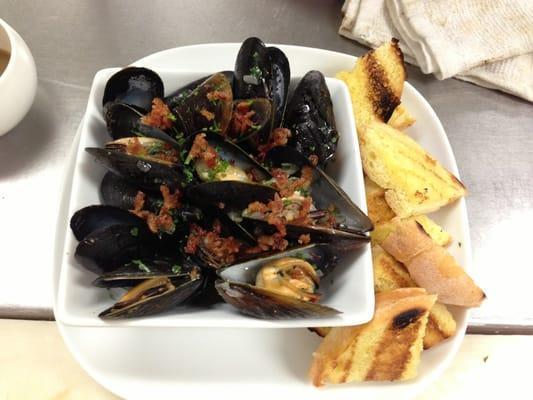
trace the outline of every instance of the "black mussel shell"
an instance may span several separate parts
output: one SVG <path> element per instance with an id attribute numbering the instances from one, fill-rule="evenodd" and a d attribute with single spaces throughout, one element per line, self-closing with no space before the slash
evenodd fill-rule
<path id="1" fill-rule="evenodd" d="M 129 212 L 116 207 L 105 205 L 93 205 L 78 210 L 72 217 L 70 221 L 70 226 L 76 239 L 80 241 L 88 235 L 93 232 L 113 225 L 124 224 L 140 228 L 145 227 L 145 221 Z"/>
<path id="2" fill-rule="evenodd" d="M 176 104 L 172 110 L 177 117 L 180 127 L 186 135 L 191 135 L 197 132 L 209 132 L 224 135 L 226 131 L 232 116 L 233 93 L 230 82 L 224 74 L 220 73 L 216 73 L 187 94 Z"/>
<path id="3" fill-rule="evenodd" d="M 194 89 L 200 85 L 205 81 L 213 75 L 211 74 L 194 81 L 180 88 L 166 97 L 164 100 L 168 107 L 172 109 L 182 102 L 182 100 L 190 94 Z M 224 75 L 230 83 L 230 85 L 233 89 L 234 75 L 234 71 L 221 71 L 220 73 Z"/>
<path id="4" fill-rule="evenodd" d="M 274 108 L 274 113 L 273 128 L 281 127 L 287 102 L 290 80 L 290 64 L 285 54 L 279 49 L 275 47 L 268 47 L 267 51 L 271 61 L 272 67 L 270 87 L 270 95 Z"/>
<path id="5" fill-rule="evenodd" d="M 288 105 L 285 113 L 284 126 L 290 129 L 292 134 L 289 144 L 306 156 L 317 155 L 319 159 L 319 165 L 324 168 L 328 162 L 334 158 L 339 137 L 336 127 L 331 97 L 323 75 L 318 71 L 310 71 L 300 81 Z"/>
<path id="6" fill-rule="evenodd" d="M 195 266 L 189 261 L 183 257 L 166 257 L 155 255 L 131 260 L 114 270 L 101 275 L 92 284 L 98 287 L 130 287 L 138 284 L 142 280 L 159 277 L 175 278 L 187 276 Z"/>
<path id="7" fill-rule="evenodd" d="M 107 169 L 132 183 L 137 185 L 143 189 L 151 191 L 158 191 L 161 185 L 167 185 L 171 191 L 183 186 L 186 181 L 181 170 L 168 165 L 115 151 L 98 148 L 85 148 L 87 152 L 95 157 L 97 161 L 104 165 Z"/>
<path id="8" fill-rule="evenodd" d="M 87 269 L 98 274 L 110 271 L 119 267 L 129 260 L 147 256 L 155 251 L 156 241 L 157 237 L 150 232 L 147 227 L 128 224 L 120 224 L 108 226 L 92 232 L 83 238 L 77 245 L 75 255 L 79 262 Z"/>
<path id="9" fill-rule="evenodd" d="M 196 269 L 194 274 L 189 274 L 185 277 L 171 278 L 161 277 L 148 279 L 142 282 L 128 291 L 126 295 L 131 297 L 126 300 L 123 298 L 109 308 L 100 313 L 99 317 L 103 319 L 116 319 L 140 317 L 157 314 L 171 310 L 190 299 L 201 286 L 203 279 L 200 269 Z"/>
<path id="10" fill-rule="evenodd" d="M 337 224 L 334 228 L 356 233 L 362 233 L 367 232 L 373 229 L 373 224 L 366 214 L 354 203 L 339 185 L 320 168 L 313 168 L 313 179 L 310 187 L 310 191 L 315 207 L 319 210 L 326 210 L 333 205 L 336 211 Z M 309 160 L 299 152 L 293 148 L 286 146 L 279 146 L 272 149 L 268 152 L 265 158 L 265 163 L 273 167 L 281 167 L 295 171 L 299 171 L 304 165 L 312 166 Z"/>
<path id="11" fill-rule="evenodd" d="M 270 98 L 270 84 L 272 65 L 267 49 L 262 41 L 255 37 L 250 37 L 243 42 L 237 55 L 235 67 L 235 81 L 234 85 L 235 91 L 235 97 L 240 99 L 259 98 Z"/>
<path id="12" fill-rule="evenodd" d="M 163 202 L 160 192 L 151 192 L 144 190 L 132 183 L 111 172 L 107 172 L 102 180 L 100 187 L 100 191 L 101 199 L 103 204 L 117 207 L 126 210 L 134 209 L 134 204 L 135 198 L 138 192 L 142 190 L 145 195 L 145 202 L 144 209 L 153 212 L 158 212 Z"/>
<path id="13" fill-rule="evenodd" d="M 269 291 L 265 289 L 243 283 L 223 281 L 217 281 L 215 286 L 222 298 L 229 304 L 235 307 L 242 313 L 256 318 L 267 319 L 319 318 L 330 317 L 340 314 L 341 312 L 332 308 L 322 305 L 301 300 Z"/>
<path id="14" fill-rule="evenodd" d="M 102 103 L 105 111 L 109 105 L 116 102 L 130 105 L 146 112 L 150 111 L 153 99 L 157 97 L 162 98 L 164 95 L 164 86 L 162 81 L 158 74 L 150 69 L 137 67 L 127 67 L 114 74 L 108 81 L 105 88 Z"/>
<path id="15" fill-rule="evenodd" d="M 190 185 L 185 188 L 186 197 L 190 199 L 197 204 L 218 206 L 225 210 L 244 209 L 251 203 L 255 201 L 266 202 L 273 199 L 277 192 L 274 188 L 265 185 L 235 181 L 214 181 L 212 182 L 206 182 L 194 185 Z"/>
<path id="16" fill-rule="evenodd" d="M 108 132 L 112 138 L 116 140 L 121 138 L 138 136 L 141 137 L 147 137 L 159 139 L 170 144 L 178 149 L 180 145 L 176 139 L 169 135 L 173 134 L 172 130 L 168 133 L 160 129 L 141 123 L 142 114 L 135 108 L 123 103 L 114 103 L 107 108 L 105 115 L 106 124 Z"/>

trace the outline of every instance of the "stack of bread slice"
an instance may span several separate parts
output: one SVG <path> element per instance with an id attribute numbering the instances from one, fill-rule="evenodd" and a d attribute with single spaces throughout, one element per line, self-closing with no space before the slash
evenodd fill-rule
<path id="1" fill-rule="evenodd" d="M 462 183 L 414 140 L 402 130 L 414 123 L 414 118 L 400 101 L 406 76 L 403 58 L 397 42 L 394 38 L 391 42 L 369 52 L 359 59 L 352 71 L 342 71 L 336 76 L 345 82 L 350 90 L 364 172 L 368 214 L 376 228 L 371 234 L 376 302 L 374 318 L 369 322 L 359 326 L 315 329 L 324 339 L 314 354 L 310 374 L 313 383 L 318 386 L 328 383 L 375 380 L 407 380 L 416 376 L 422 350 L 432 347 L 456 333 L 456 323 L 447 305 L 473 307 L 481 305 L 485 295 L 446 249 L 454 238 L 427 215 L 466 195 L 466 189 Z"/>

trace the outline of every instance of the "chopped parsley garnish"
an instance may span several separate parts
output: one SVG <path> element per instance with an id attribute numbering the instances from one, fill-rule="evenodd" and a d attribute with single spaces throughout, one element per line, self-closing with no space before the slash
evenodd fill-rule
<path id="1" fill-rule="evenodd" d="M 131 236 L 137 237 L 139 232 L 139 231 L 138 227 L 133 227 L 130 231 Z"/>
<path id="2" fill-rule="evenodd" d="M 167 116 L 168 119 L 174 122 L 176 122 L 176 116 L 174 114 L 170 113 Z"/>
<path id="3" fill-rule="evenodd" d="M 179 274 L 181 271 L 182 267 L 180 265 L 176 264 L 172 266 L 172 272 L 176 274 Z"/>
<path id="4" fill-rule="evenodd" d="M 149 273 L 152 271 L 139 259 L 136 259 L 132 260 L 132 263 L 136 265 L 139 269 L 140 270 L 147 273 Z"/>
<path id="5" fill-rule="evenodd" d="M 156 142 L 149 147 L 148 151 L 148 155 L 155 155 L 162 152 L 163 150 L 164 145 L 165 144 Z"/>
<path id="6" fill-rule="evenodd" d="M 254 77 L 257 81 L 260 81 L 262 78 L 262 72 L 260 68 L 256 65 L 250 69 L 250 75 Z"/>
<path id="7" fill-rule="evenodd" d="M 185 179 L 187 183 L 191 183 L 193 180 L 193 173 L 191 169 L 189 168 L 184 168 L 183 172 L 184 170 Z"/>
<path id="8" fill-rule="evenodd" d="M 217 174 L 226 172 L 226 171 L 230 165 L 228 161 L 221 159 L 220 158 L 217 164 L 214 168 L 210 169 L 208 173 L 208 179 L 211 181 L 215 179 Z"/>

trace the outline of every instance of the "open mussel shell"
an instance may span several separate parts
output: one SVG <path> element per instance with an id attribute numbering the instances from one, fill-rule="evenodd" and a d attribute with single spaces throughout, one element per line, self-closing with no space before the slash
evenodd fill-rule
<path id="1" fill-rule="evenodd" d="M 321 276 L 326 275 L 336 266 L 338 259 L 334 252 L 329 244 L 321 243 L 317 243 L 304 246 L 298 246 L 282 252 L 267 253 L 259 254 L 252 259 L 219 270 L 218 274 L 223 280 L 242 283 L 255 284 L 256 276 L 260 269 L 266 264 L 281 258 L 291 257 L 303 259 L 315 266 Z"/>
<path id="2" fill-rule="evenodd" d="M 172 190 L 182 187 L 186 181 L 181 170 L 162 163 L 123 153 L 119 151 L 97 148 L 86 148 L 85 150 L 109 170 L 114 173 L 146 190 L 157 191 L 161 185 L 166 185 Z"/>
<path id="3" fill-rule="evenodd" d="M 373 229 L 373 224 L 366 214 L 355 204 L 341 187 L 319 167 L 314 167 L 312 181 L 310 188 L 310 193 L 316 208 L 320 210 L 328 210 L 331 206 L 335 207 L 337 223 L 333 228 L 359 234 L 367 232 Z M 298 151 L 288 146 L 280 146 L 272 149 L 268 152 L 265 158 L 265 162 L 273 167 L 284 168 L 293 172 L 298 171 L 305 165 L 311 166 L 309 160 Z"/>
<path id="4" fill-rule="evenodd" d="M 232 115 L 233 94 L 230 82 L 224 74 L 220 73 L 216 73 L 187 94 L 174 106 L 172 110 L 177 117 L 180 127 L 186 135 L 191 135 L 198 132 L 210 132 L 224 135 L 230 122 Z"/>
<path id="5" fill-rule="evenodd" d="M 133 67 L 127 67 L 117 72 L 107 81 L 104 92 L 102 103 L 104 107 L 104 111 L 113 103 L 122 103 L 130 105 L 147 112 L 151 109 L 152 100 L 157 97 L 162 98 L 164 95 L 164 88 L 162 80 L 157 73 L 147 68 Z"/>
<path id="6" fill-rule="evenodd" d="M 271 178 L 270 172 L 254 159 L 244 150 L 236 144 L 231 142 L 220 135 L 211 133 L 205 133 L 205 139 L 210 146 L 215 149 L 221 159 L 228 164 L 228 168 L 220 173 L 213 175 L 200 163 L 194 161 L 196 173 L 201 181 L 223 180 L 230 181 L 250 181 L 250 177 L 254 178 L 252 180 L 257 182 L 267 180 Z M 196 137 L 191 137 L 186 145 L 190 147 Z"/>
<path id="7" fill-rule="evenodd" d="M 324 168 L 328 162 L 334 158 L 339 137 L 336 127 L 331 97 L 323 75 L 318 71 L 309 71 L 298 84 L 287 106 L 285 113 L 284 126 L 290 129 L 292 134 L 289 144 L 307 157 L 311 155 L 317 155 L 319 159 L 319 165 Z"/>
<path id="8" fill-rule="evenodd" d="M 254 98 L 256 99 L 238 100 L 234 101 L 233 108 L 233 115 L 227 132 L 225 136 L 230 140 L 237 143 L 243 142 L 251 148 L 255 150 L 258 146 L 267 142 L 269 138 L 273 112 L 271 101 L 265 98 Z M 251 125 L 244 122 L 248 119 Z"/>
<path id="9" fill-rule="evenodd" d="M 195 267 L 192 263 L 183 257 L 165 257 L 154 255 L 150 256 L 131 260 L 114 270 L 101 275 L 92 284 L 98 287 L 131 287 L 136 285 L 143 280 L 154 278 L 175 278 L 188 276 Z"/>
<path id="10" fill-rule="evenodd" d="M 140 157 L 146 160 L 157 162 L 170 166 L 175 166 L 180 159 L 179 150 L 168 143 L 156 138 L 146 137 L 128 137 L 115 140 L 106 144 L 105 147 L 108 150 L 119 152 L 134 156 Z"/>
<path id="11" fill-rule="evenodd" d="M 175 277 L 177 278 L 161 277 L 151 278 L 143 281 L 131 289 L 116 303 L 111 307 L 98 314 L 101 319 L 113 319 L 132 318 L 152 315 L 171 310 L 186 301 L 190 299 L 201 286 L 203 278 L 200 268 L 196 268 L 185 276 Z"/>
<path id="12" fill-rule="evenodd" d="M 224 301 L 238 309 L 243 314 L 262 319 L 282 319 L 305 318 L 321 318 L 335 316 L 342 312 L 329 307 L 315 303 L 305 301 L 273 292 L 268 290 L 244 283 L 224 281 L 220 280 L 214 285 Z"/>
<path id="13" fill-rule="evenodd" d="M 93 205 L 78 210 L 72 217 L 70 221 L 70 226 L 76 239 L 80 241 L 92 232 L 114 225 L 124 224 L 132 227 L 144 228 L 145 224 L 144 220 L 122 209 L 116 207 L 105 205 Z"/>
<path id="14" fill-rule="evenodd" d="M 104 116 L 108 132 L 113 139 L 117 139 L 137 136 L 155 138 L 170 144 L 176 148 L 180 147 L 178 141 L 162 130 L 142 123 L 141 120 L 143 114 L 133 107 L 122 103 L 114 103 L 108 107 Z"/>
<path id="15" fill-rule="evenodd" d="M 156 236 L 151 233 L 145 226 L 139 226 L 131 224 L 115 224 L 94 231 L 85 236 L 78 244 L 76 248 L 75 255 L 80 264 L 89 270 L 98 274 L 114 270 L 129 260 L 146 256 L 152 253 L 156 246 Z"/>
<path id="16" fill-rule="evenodd" d="M 170 109 L 172 109 L 182 102 L 184 98 L 188 96 L 192 91 L 213 75 L 211 74 L 200 78 L 180 88 L 169 95 L 165 97 L 164 101 Z M 233 89 L 234 75 L 234 71 L 221 71 L 220 73 L 224 75 L 228 80 Z"/>

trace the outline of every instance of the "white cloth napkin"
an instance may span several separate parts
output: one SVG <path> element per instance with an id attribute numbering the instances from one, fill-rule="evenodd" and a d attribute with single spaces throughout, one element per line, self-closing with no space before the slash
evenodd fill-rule
<path id="1" fill-rule="evenodd" d="M 377 47 L 393 37 L 399 38 L 401 47 L 408 62 L 420 66 L 424 73 L 433 73 L 439 80 L 452 76 L 486 87 L 500 90 L 533 101 L 533 0 L 346 0 L 343 7 L 344 16 L 339 33 L 370 47 Z"/>

